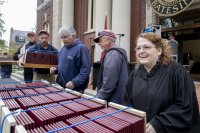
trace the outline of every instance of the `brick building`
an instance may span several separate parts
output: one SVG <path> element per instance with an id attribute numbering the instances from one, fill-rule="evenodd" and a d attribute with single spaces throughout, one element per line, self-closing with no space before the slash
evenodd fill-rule
<path id="1" fill-rule="evenodd" d="M 78 36 L 87 46 L 90 50 L 92 61 L 95 62 L 99 60 L 101 49 L 98 45 L 93 43 L 92 39 L 96 36 L 98 32 L 104 29 L 104 23 L 106 14 L 107 12 L 108 24 L 108 28 L 112 30 L 117 33 L 118 40 L 117 41 L 118 45 L 126 50 L 128 54 L 129 62 L 135 62 L 135 41 L 139 33 L 146 27 L 151 24 L 161 25 L 162 29 L 162 37 L 168 39 L 169 35 L 174 35 L 179 44 L 177 56 L 177 60 L 184 65 L 189 66 L 191 70 L 192 64 L 184 64 L 187 60 L 184 56 L 189 54 L 193 57 L 190 62 L 198 66 L 200 59 L 200 55 L 198 50 L 200 46 L 198 45 L 200 41 L 200 0 L 193 0 L 191 5 L 187 9 L 182 12 L 169 17 L 160 16 L 156 14 L 153 10 L 149 0 L 83 0 L 38 0 L 37 17 L 37 32 L 42 29 L 46 29 L 50 32 L 51 40 L 53 45 L 60 49 L 62 45 L 58 35 L 58 31 L 61 26 L 68 25 L 72 25 L 76 29 Z"/>

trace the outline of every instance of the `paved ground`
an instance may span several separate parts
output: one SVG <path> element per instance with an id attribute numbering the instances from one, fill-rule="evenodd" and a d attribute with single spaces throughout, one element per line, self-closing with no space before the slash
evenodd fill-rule
<path id="1" fill-rule="evenodd" d="M 15 80 L 10 78 L 6 78 L 4 79 L 0 78 L 0 84 L 7 84 L 11 83 L 16 82 Z"/>

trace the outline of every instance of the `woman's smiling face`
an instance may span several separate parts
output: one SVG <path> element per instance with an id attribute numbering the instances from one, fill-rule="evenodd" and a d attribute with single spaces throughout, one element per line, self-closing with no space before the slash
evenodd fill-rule
<path id="1" fill-rule="evenodd" d="M 145 66 L 145 68 L 149 68 L 150 69 L 155 65 L 159 58 L 162 52 L 163 51 L 159 48 L 156 48 L 156 47 L 152 42 L 147 39 L 140 37 L 139 39 L 138 37 L 136 48 L 135 48 L 137 60 L 139 63 L 140 64 Z"/>

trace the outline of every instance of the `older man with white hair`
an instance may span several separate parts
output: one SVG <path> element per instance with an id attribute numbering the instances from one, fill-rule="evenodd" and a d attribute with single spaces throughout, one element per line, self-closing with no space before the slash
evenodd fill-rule
<path id="1" fill-rule="evenodd" d="M 101 31 L 98 35 L 94 40 L 94 42 L 98 43 L 101 48 L 106 52 L 101 62 L 101 67 L 99 73 L 97 85 L 97 93 L 96 97 L 101 99 L 106 100 L 109 102 L 114 102 L 120 104 L 122 104 L 122 98 L 125 88 L 128 78 L 128 66 L 127 68 L 128 60 L 127 55 L 125 50 L 117 46 L 116 41 L 116 34 L 112 31 L 108 29 Z"/>
<path id="2" fill-rule="evenodd" d="M 82 94 L 87 87 L 89 80 L 89 76 L 90 72 L 91 62 L 88 49 L 77 37 L 76 32 L 73 27 L 69 26 L 60 27 L 59 34 L 64 44 L 59 54 L 59 58 L 58 65 L 57 67 L 52 67 L 49 72 L 53 74 L 58 73 L 57 77 L 56 82 L 60 85 L 65 88 L 72 89 L 81 92 Z"/>

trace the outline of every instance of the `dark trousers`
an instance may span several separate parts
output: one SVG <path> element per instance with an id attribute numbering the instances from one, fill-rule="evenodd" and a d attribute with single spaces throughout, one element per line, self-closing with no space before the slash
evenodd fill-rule
<path id="1" fill-rule="evenodd" d="M 12 69 L 12 65 L 1 65 L 1 77 L 4 78 L 10 78 L 11 77 Z"/>
<path id="2" fill-rule="evenodd" d="M 27 84 L 27 82 L 32 82 L 33 80 L 33 69 L 31 68 L 24 68 L 24 80 Z"/>
<path id="3" fill-rule="evenodd" d="M 11 76 L 11 71 L 1 71 L 1 78 L 10 78 Z"/>

